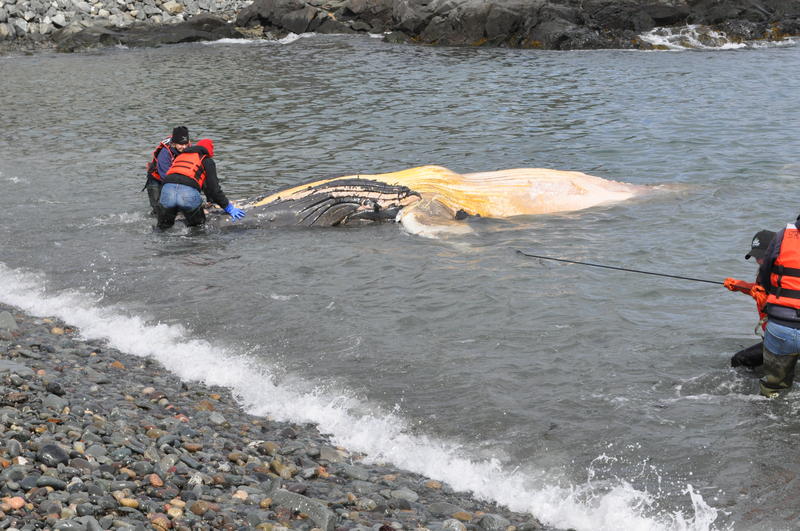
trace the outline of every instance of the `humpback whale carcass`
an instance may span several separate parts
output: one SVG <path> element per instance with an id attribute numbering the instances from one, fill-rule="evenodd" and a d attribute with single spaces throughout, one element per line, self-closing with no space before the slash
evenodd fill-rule
<path id="1" fill-rule="evenodd" d="M 471 230 L 457 221 L 468 216 L 478 216 L 495 218 L 574 211 L 602 204 L 625 200 L 644 192 L 647 187 L 608 180 L 579 172 L 534 168 L 525 168 L 465 174 L 460 174 L 440 166 L 428 165 L 385 174 L 353 175 L 314 181 L 280 191 L 241 205 L 254 223 L 278 226 L 330 226 L 367 221 L 398 220 L 412 232 L 427 235 L 442 231 L 463 232 Z"/>

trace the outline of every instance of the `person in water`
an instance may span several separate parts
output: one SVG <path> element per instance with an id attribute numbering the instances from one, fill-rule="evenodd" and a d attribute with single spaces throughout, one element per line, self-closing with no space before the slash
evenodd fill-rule
<path id="1" fill-rule="evenodd" d="M 762 334 L 766 325 L 766 318 L 765 307 L 767 295 L 764 287 L 758 283 L 758 277 L 755 282 L 748 282 L 732 278 L 725 278 L 724 285 L 727 289 L 748 294 L 754 298 L 759 316 L 759 321 L 756 327 L 756 334 Z M 752 369 L 763 365 L 763 340 L 738 352 L 731 358 L 731 367 L 743 366 Z M 763 230 L 755 234 L 752 240 L 750 251 L 745 255 L 745 259 L 755 258 L 759 266 L 763 263 L 767 248 L 777 234 L 773 231 Z"/>
<path id="2" fill-rule="evenodd" d="M 206 219 L 200 192 L 203 192 L 208 200 L 217 204 L 235 221 L 245 217 L 245 212 L 232 204 L 227 198 L 222 190 L 218 181 L 215 161 L 213 160 L 214 146 L 210 139 L 203 139 L 176 156 L 165 177 L 160 197 L 160 206 L 158 214 L 158 228 L 165 229 L 172 226 L 179 211 L 183 212 L 187 226 L 202 225 Z"/>
<path id="3" fill-rule="evenodd" d="M 767 298 L 765 308 L 767 319 L 764 338 L 763 361 L 764 374 L 760 382 L 760 393 L 769 398 L 778 397 L 780 392 L 792 388 L 798 356 L 800 356 L 800 232 L 795 221 L 779 232 L 769 246 L 759 270 L 758 283 L 766 287 Z"/>
<path id="4" fill-rule="evenodd" d="M 188 128 L 184 126 L 178 126 L 173 129 L 171 136 L 161 141 L 153 152 L 151 159 L 147 166 L 147 173 L 145 187 L 152 210 L 151 215 L 158 215 L 159 202 L 163 180 L 177 155 L 184 151 L 190 145 Z"/>

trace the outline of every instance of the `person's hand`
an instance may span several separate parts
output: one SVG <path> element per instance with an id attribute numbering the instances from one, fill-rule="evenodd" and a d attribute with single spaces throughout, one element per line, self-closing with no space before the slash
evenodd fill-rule
<path id="1" fill-rule="evenodd" d="M 738 291 L 746 293 L 750 293 L 751 290 L 754 285 L 754 283 L 747 282 L 740 280 L 732 278 L 726 278 L 723 283 L 724 287 L 732 291 Z"/>
<path id="2" fill-rule="evenodd" d="M 229 203 L 224 209 L 227 214 L 229 214 L 234 222 L 243 218 L 244 218 L 246 214 L 245 211 L 234 206 L 233 203 Z"/>
<path id="3" fill-rule="evenodd" d="M 763 309 L 766 303 L 768 296 L 763 286 L 756 284 L 750 289 L 750 295 L 755 299 L 757 306 L 759 310 Z"/>

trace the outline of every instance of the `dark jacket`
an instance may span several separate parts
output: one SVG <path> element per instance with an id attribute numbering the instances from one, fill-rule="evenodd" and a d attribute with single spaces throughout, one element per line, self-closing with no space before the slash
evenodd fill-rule
<path id="1" fill-rule="evenodd" d="M 208 156 L 208 152 L 203 146 L 193 146 L 184 150 L 184 153 L 199 153 L 207 156 L 202 160 L 206 178 L 202 188 L 202 191 L 210 202 L 215 203 L 224 209 L 228 206 L 229 201 L 222 190 L 218 180 L 215 162 L 212 157 Z M 198 183 L 189 177 L 179 174 L 167 174 L 164 179 L 164 183 L 174 183 L 186 185 L 198 189 Z"/>
<path id="2" fill-rule="evenodd" d="M 157 157 L 157 171 L 163 180 L 172 162 L 176 156 L 180 153 L 173 147 L 171 146 L 167 149 L 161 149 Z"/>

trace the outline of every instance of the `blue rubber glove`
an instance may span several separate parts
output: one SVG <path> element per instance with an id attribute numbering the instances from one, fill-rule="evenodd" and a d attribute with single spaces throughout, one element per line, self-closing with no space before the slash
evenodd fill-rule
<path id="1" fill-rule="evenodd" d="M 234 206 L 233 203 L 229 203 L 224 209 L 227 214 L 229 214 L 234 222 L 245 217 L 245 211 Z"/>

